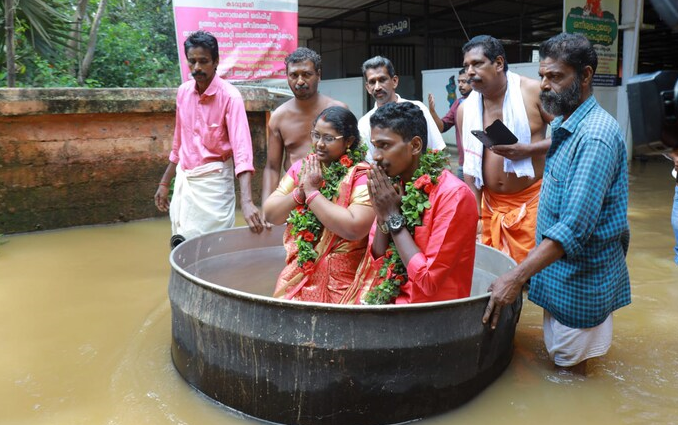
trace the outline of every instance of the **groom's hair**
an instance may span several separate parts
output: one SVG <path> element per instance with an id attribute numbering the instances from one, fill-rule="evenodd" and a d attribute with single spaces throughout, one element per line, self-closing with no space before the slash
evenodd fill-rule
<path id="1" fill-rule="evenodd" d="M 407 143 L 416 136 L 420 137 L 422 141 L 422 153 L 426 152 L 427 146 L 427 122 L 421 109 L 416 105 L 410 102 L 394 102 L 388 103 L 378 108 L 370 118 L 370 124 L 372 128 L 378 127 L 384 129 L 389 129 L 403 138 L 403 141 Z"/>

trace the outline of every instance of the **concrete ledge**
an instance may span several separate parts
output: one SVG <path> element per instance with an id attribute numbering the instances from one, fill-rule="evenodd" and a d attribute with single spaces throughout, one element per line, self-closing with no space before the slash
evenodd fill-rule
<path id="1" fill-rule="evenodd" d="M 164 215 L 154 207 L 153 198 L 159 180 L 167 165 L 174 131 L 176 89 L 60 89 L 0 89 L 0 234 L 12 233 L 140 219 Z M 266 88 L 238 86 L 244 98 L 252 138 L 255 169 L 262 170 L 266 160 L 266 130 L 268 113 L 288 98 L 270 94 Z M 253 198 L 259 204 L 261 175 L 257 173 L 252 182 Z"/>
<path id="2" fill-rule="evenodd" d="M 175 108 L 176 88 L 161 88 L 143 89 L 139 88 L 99 89 L 73 88 L 14 88 L 10 89 L 0 89 L 0 116 L 16 116 L 58 114 L 126 113 L 173 112 Z M 246 86 L 237 86 L 243 97 L 247 111 L 271 111 L 287 99 L 271 93 L 265 88 Z"/>

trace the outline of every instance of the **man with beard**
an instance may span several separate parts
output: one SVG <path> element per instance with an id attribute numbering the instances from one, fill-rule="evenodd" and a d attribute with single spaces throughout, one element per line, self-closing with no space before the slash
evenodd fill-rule
<path id="1" fill-rule="evenodd" d="M 371 136 L 370 118 L 378 108 L 388 103 L 397 102 L 395 103 L 408 102 L 413 103 L 421 109 L 424 115 L 427 125 L 428 145 L 430 149 L 439 150 L 443 150 L 446 146 L 441 134 L 430 112 L 422 102 L 409 100 L 401 98 L 395 91 L 398 85 L 398 77 L 390 60 L 380 56 L 376 56 L 363 63 L 362 70 L 365 81 L 365 87 L 368 93 L 374 98 L 375 102 L 374 108 L 360 118 L 358 125 L 363 143 L 367 144 L 368 150 L 366 160 L 371 163 L 375 162 L 373 158 L 374 147 Z"/>
<path id="2" fill-rule="evenodd" d="M 462 128 L 464 155 L 463 169 L 466 181 L 475 193 L 481 218 L 482 242 L 510 255 L 520 263 L 534 246 L 534 233 L 545 154 L 551 141 L 544 139 L 547 125 L 551 118 L 541 107 L 538 81 L 520 76 L 508 70 L 504 49 L 500 41 L 485 34 L 473 38 L 463 46 L 464 63 L 473 91 L 459 108 L 457 114 L 457 126 Z M 510 145 L 497 145 L 488 150 L 471 132 L 484 129 L 496 120 L 500 120 L 518 139 L 517 143 Z"/>
<path id="3" fill-rule="evenodd" d="M 262 192 L 262 204 L 276 188 L 281 177 L 281 169 L 287 170 L 292 164 L 306 156 L 311 148 L 311 138 L 310 134 L 313 128 L 313 121 L 322 111 L 331 106 L 339 106 L 349 109 L 344 103 L 333 99 L 318 92 L 318 87 L 321 77 L 321 57 L 314 51 L 305 47 L 300 47 L 285 58 L 286 69 L 288 84 L 293 93 L 294 97 L 284 103 L 271 114 L 268 125 L 267 162 L 263 173 Z"/>
<path id="4" fill-rule="evenodd" d="M 596 101 L 592 94 L 592 81 L 597 65 L 597 54 L 585 36 L 564 33 L 545 41 L 540 47 L 541 100 L 545 109 L 557 117 L 552 121 L 552 144 L 547 153 L 536 228 L 537 246 L 520 265 L 495 280 L 490 287 L 491 297 L 482 320 L 495 329 L 502 307 L 513 302 L 521 293 L 521 288 L 530 277 L 529 299 L 544 308 L 544 340 L 549 354 L 558 369 L 568 369 L 585 375 L 587 359 L 604 355 L 612 343 L 612 312 L 630 303 L 630 283 L 625 258 L 629 243 L 629 229 L 627 221 L 628 184 L 626 147 L 619 124 Z"/>
<path id="5" fill-rule="evenodd" d="M 214 36 L 204 31 L 197 31 L 189 36 L 184 43 L 186 57 L 193 79 L 181 84 L 177 93 L 175 134 L 168 166 L 160 182 L 154 198 L 156 207 L 161 211 L 169 211 L 172 227 L 172 246 L 179 245 L 182 241 L 208 232 L 230 228 L 235 222 L 235 196 L 234 171 L 239 180 L 241 206 L 244 218 L 251 230 L 258 233 L 263 230 L 262 220 L 251 198 L 251 176 L 254 170 L 251 137 L 244 103 L 240 92 L 229 83 L 215 75 L 219 61 L 218 43 Z M 170 182 L 175 178 L 172 200 L 168 199 Z"/>
<path id="6" fill-rule="evenodd" d="M 429 109 L 438 129 L 442 133 L 447 131 L 456 124 L 456 114 L 458 109 L 461 104 L 469 95 L 473 90 L 463 67 L 458 74 L 459 91 L 462 97 L 456 99 L 445 116 L 441 119 L 435 110 L 435 99 L 433 94 L 429 93 L 428 98 Z M 463 164 L 464 160 L 463 141 L 461 135 L 461 126 L 455 126 L 458 155 L 458 163 L 457 176 L 463 180 Z"/>

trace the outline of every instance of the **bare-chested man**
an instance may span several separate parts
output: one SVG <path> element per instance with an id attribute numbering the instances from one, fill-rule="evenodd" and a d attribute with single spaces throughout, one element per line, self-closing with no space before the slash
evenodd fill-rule
<path id="1" fill-rule="evenodd" d="M 535 245 L 536 216 L 546 153 L 550 145 L 550 139 L 545 139 L 546 128 L 552 117 L 543 110 L 539 97 L 540 89 L 539 81 L 527 78 L 508 71 L 504 48 L 497 39 L 484 35 L 475 37 L 463 46 L 464 63 L 469 80 L 474 91 L 459 108 L 457 116 L 457 125 L 461 127 L 465 154 L 463 169 L 466 181 L 475 192 L 482 223 L 482 242 L 506 253 L 520 263 Z M 471 130 L 483 129 L 499 119 L 518 137 L 519 142 L 512 145 L 495 146 L 488 150 L 471 134 Z"/>
<path id="2" fill-rule="evenodd" d="M 321 76 L 321 57 L 315 51 L 301 46 L 285 58 L 288 85 L 295 96 L 283 104 L 272 113 L 268 126 L 267 162 L 263 173 L 262 194 L 262 204 L 277 186 L 281 176 L 281 166 L 287 171 L 291 164 L 307 155 L 311 147 L 311 133 L 313 120 L 325 109 L 331 106 L 340 106 L 348 108 L 344 103 L 335 100 L 318 92 L 318 86 Z"/>

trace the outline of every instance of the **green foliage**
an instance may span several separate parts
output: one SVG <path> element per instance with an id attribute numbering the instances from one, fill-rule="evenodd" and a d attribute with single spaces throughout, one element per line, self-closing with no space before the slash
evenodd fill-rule
<path id="1" fill-rule="evenodd" d="M 69 63 L 62 54 L 61 56 L 42 55 L 35 50 L 26 36 L 27 30 L 27 23 L 23 22 L 16 22 L 15 31 L 16 87 L 62 87 L 77 86 L 77 79 L 69 72 Z M 6 80 L 7 69 L 4 66 L 0 72 L 0 80 Z M 2 55 L 3 62 L 7 59 Z M 45 59 L 50 57 L 51 60 Z"/>
<path id="2" fill-rule="evenodd" d="M 172 7 L 171 1 L 160 1 L 142 0 L 134 2 L 119 3 L 109 7 L 108 13 L 102 21 L 97 40 L 97 49 L 90 73 L 90 78 L 101 82 L 104 87 L 174 87 L 181 83 L 177 54 Z"/>
<path id="3" fill-rule="evenodd" d="M 97 51 L 90 72 L 90 78 L 101 82 L 104 87 L 166 87 L 175 86 L 180 83 L 179 66 L 165 55 L 154 50 L 154 39 L 164 40 L 165 34 L 154 34 L 146 28 L 135 29 L 125 22 L 112 23 L 105 18 L 101 26 L 97 44 Z"/>
<path id="4" fill-rule="evenodd" d="M 130 26 L 136 30 L 145 30 L 157 36 L 152 39 L 146 40 L 147 44 L 152 44 L 153 50 L 173 60 L 176 66 L 177 52 L 177 48 L 175 36 L 175 28 L 172 4 L 172 0 L 136 0 L 132 2 L 125 0 L 119 2 L 109 7 L 109 16 L 112 24 L 116 24 L 120 22 L 127 22 Z M 123 3 L 127 6 L 122 7 Z"/>
<path id="5" fill-rule="evenodd" d="M 85 86 L 93 88 L 98 87 L 176 87 L 181 81 L 178 62 L 171 0 L 120 0 L 109 3 L 98 33 L 96 51 Z M 16 83 L 17 87 L 77 87 L 77 71 L 86 47 L 90 29 L 89 25 L 97 7 L 97 1 L 91 0 L 87 12 L 89 16 L 82 29 L 81 53 L 69 54 L 67 43 L 70 29 L 68 25 L 75 10 L 76 0 L 19 0 L 15 23 Z M 7 77 L 4 43 L 4 31 L 0 36 L 0 86 L 4 85 Z M 5 3 L 0 2 L 0 12 Z"/>
<path id="6" fill-rule="evenodd" d="M 382 266 L 379 271 L 379 276 L 384 280 L 367 294 L 365 298 L 365 303 L 369 305 L 381 305 L 391 303 L 400 293 L 400 285 L 407 281 L 407 270 L 403 263 L 393 240 L 390 240 L 388 248 L 385 253 Z"/>
<path id="7" fill-rule="evenodd" d="M 64 47 L 69 36 L 69 14 L 70 3 L 66 0 L 16 0 L 15 31 L 24 33 L 26 41 L 42 56 L 52 56 L 58 54 L 60 48 Z M 5 34 L 3 25 L 0 34 L 0 59 L 4 65 L 6 61 L 5 52 Z M 4 20 L 5 14 L 4 1 L 0 1 L 0 12 Z"/>
<path id="8" fill-rule="evenodd" d="M 420 156 L 420 163 L 418 168 L 415 172 L 411 181 L 405 184 L 405 194 L 402 199 L 402 211 L 406 221 L 407 226 L 412 232 L 415 226 L 421 226 L 424 212 L 431 207 L 428 197 L 429 193 L 437 183 L 437 177 L 448 164 L 449 160 L 449 156 L 442 151 L 434 150 L 429 150 L 426 154 Z"/>

